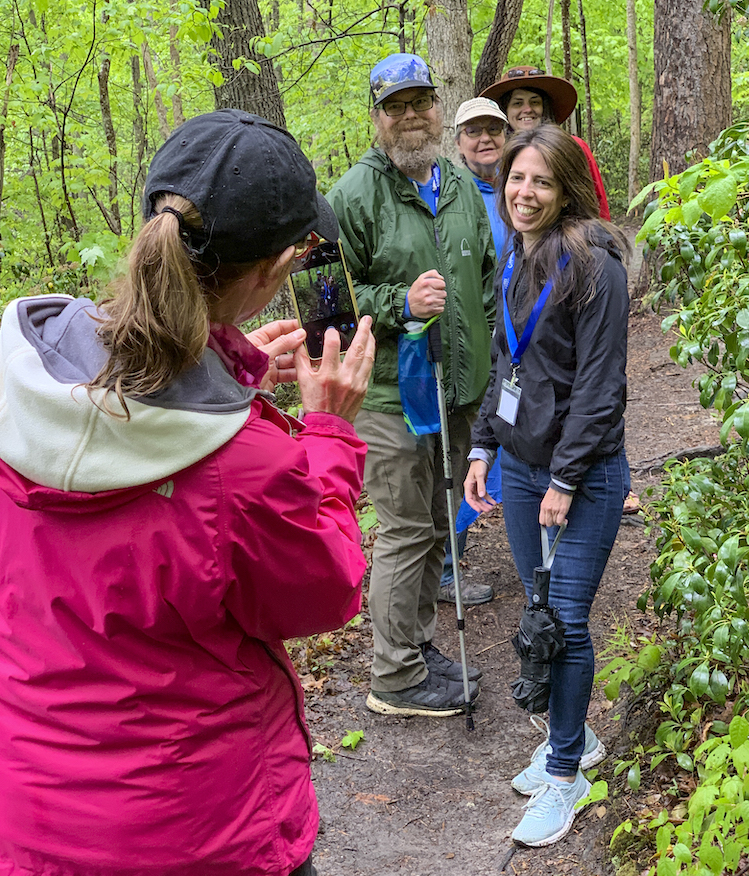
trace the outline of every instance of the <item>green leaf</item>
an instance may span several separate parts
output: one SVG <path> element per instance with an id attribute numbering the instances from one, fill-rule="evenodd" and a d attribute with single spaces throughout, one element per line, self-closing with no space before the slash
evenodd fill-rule
<path id="1" fill-rule="evenodd" d="M 709 214 L 715 223 L 726 215 L 736 203 L 738 192 L 736 179 L 732 173 L 727 172 L 712 178 L 707 182 L 703 190 L 698 196 L 698 201 L 703 211 Z"/>
<path id="2" fill-rule="evenodd" d="M 718 559 L 723 560 L 731 573 L 735 572 L 739 559 L 739 535 L 737 534 L 726 539 L 721 545 L 718 552 Z M 747 424 L 749 427 L 749 402 L 744 406 L 747 410 Z M 736 424 L 736 419 L 734 419 L 734 427 Z"/>
<path id="3" fill-rule="evenodd" d="M 698 850 L 698 855 L 700 862 L 711 870 L 716 876 L 720 876 L 723 871 L 724 865 L 724 860 L 723 855 L 718 847 L 714 845 L 705 845 Z"/>
<path id="4" fill-rule="evenodd" d="M 749 438 L 749 403 L 745 403 L 734 412 L 733 419 L 733 426 L 742 439 Z"/>
<path id="5" fill-rule="evenodd" d="M 630 768 L 627 775 L 627 781 L 628 785 L 633 792 L 637 793 L 640 787 L 641 777 L 640 766 L 639 762 L 635 762 Z"/>
<path id="6" fill-rule="evenodd" d="M 724 705 L 729 687 L 728 679 L 725 674 L 720 670 L 716 668 L 711 674 L 709 688 L 711 696 L 719 705 Z"/>
<path id="7" fill-rule="evenodd" d="M 688 772 L 692 772 L 694 769 L 694 764 L 692 758 L 685 752 L 676 752 L 676 758 L 677 762 L 682 769 Z"/>
<path id="8" fill-rule="evenodd" d="M 661 222 L 668 211 L 664 208 L 656 208 L 653 212 L 647 219 L 636 236 L 636 242 L 642 242 Z"/>
<path id="9" fill-rule="evenodd" d="M 637 664 L 648 672 L 652 672 L 657 668 L 661 661 L 662 649 L 660 646 L 649 644 L 642 648 L 638 655 Z"/>
<path id="10" fill-rule="evenodd" d="M 695 198 L 685 202 L 682 206 L 682 213 L 684 224 L 689 228 L 693 228 L 704 212 L 697 199 Z"/>
<path id="11" fill-rule="evenodd" d="M 729 725 L 729 738 L 732 748 L 736 749 L 746 742 L 749 737 L 749 721 L 744 717 L 737 715 L 731 721 Z"/>
<path id="12" fill-rule="evenodd" d="M 682 172 L 679 178 L 679 195 L 683 201 L 686 201 L 694 191 L 699 181 L 701 175 L 704 169 L 701 163 L 688 168 Z"/>
<path id="13" fill-rule="evenodd" d="M 364 731 L 360 730 L 352 731 L 348 729 L 341 741 L 342 747 L 352 749 L 350 750 L 355 750 L 358 745 L 364 738 Z"/>
<path id="14" fill-rule="evenodd" d="M 702 663 L 693 670 L 688 683 L 689 688 L 696 698 L 705 694 L 709 685 L 710 676 L 709 669 L 706 663 Z"/>
<path id="15" fill-rule="evenodd" d="M 643 189 L 635 197 L 630 204 L 627 211 L 629 213 L 643 202 L 656 186 L 657 182 L 652 182 Z"/>

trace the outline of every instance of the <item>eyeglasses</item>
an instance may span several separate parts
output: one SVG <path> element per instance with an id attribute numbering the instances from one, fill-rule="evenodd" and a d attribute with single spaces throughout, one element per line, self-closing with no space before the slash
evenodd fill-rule
<path id="1" fill-rule="evenodd" d="M 310 232 L 303 240 L 295 244 L 294 259 L 301 259 L 306 253 L 320 242 L 319 236 L 313 232 Z"/>
<path id="2" fill-rule="evenodd" d="M 504 124 L 500 122 L 496 122 L 485 126 L 474 124 L 465 125 L 461 130 L 469 139 L 474 140 L 479 139 L 484 131 L 492 138 L 496 138 L 502 135 L 504 131 Z"/>
<path id="3" fill-rule="evenodd" d="M 411 106 L 415 112 L 420 113 L 425 112 L 432 108 L 434 104 L 435 98 L 434 94 L 427 94 L 410 101 L 388 101 L 382 104 L 381 108 L 388 117 L 395 117 L 405 114 L 407 106 Z"/>

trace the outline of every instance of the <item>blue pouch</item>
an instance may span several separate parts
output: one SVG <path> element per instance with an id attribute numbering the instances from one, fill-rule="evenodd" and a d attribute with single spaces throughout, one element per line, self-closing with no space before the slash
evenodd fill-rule
<path id="1" fill-rule="evenodd" d="M 407 323 L 406 328 L 411 330 L 398 336 L 398 380 L 401 403 L 405 421 L 410 432 L 417 435 L 436 433 L 440 431 L 440 422 L 436 380 L 428 348 L 428 330 L 434 319 L 426 323 L 414 322 Z"/>

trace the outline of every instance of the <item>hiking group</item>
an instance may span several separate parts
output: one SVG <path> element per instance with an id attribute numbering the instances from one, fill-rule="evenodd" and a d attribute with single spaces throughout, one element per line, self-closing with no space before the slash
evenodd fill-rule
<path id="1" fill-rule="evenodd" d="M 0 326 L 0 736 L 0 876 L 315 876 L 311 855 L 318 826 L 302 691 L 282 640 L 340 627 L 359 610 L 364 567 L 355 504 L 364 485 L 379 518 L 368 591 L 375 645 L 366 707 L 380 715 L 444 717 L 460 714 L 479 696 L 481 671 L 449 659 L 434 643 L 439 600 L 474 605 L 492 601 L 490 586 L 458 586 L 444 560 L 450 520 L 439 429 L 414 429 L 403 384 L 402 338 L 436 320 L 443 350 L 444 431 L 458 500 L 459 551 L 472 518 L 501 501 L 512 554 L 528 597 L 544 556 L 541 531 L 563 529 L 550 571 L 549 599 L 563 624 L 564 649 L 550 664 L 547 735 L 511 786 L 530 799 L 512 837 L 524 846 L 545 846 L 565 836 L 590 786 L 583 772 L 606 754 L 586 719 L 594 671 L 587 617 L 616 535 L 629 485 L 624 439 L 627 322 L 626 241 L 610 219 L 602 180 L 588 145 L 558 127 L 573 111 L 578 97 L 569 81 L 519 66 L 457 110 L 453 134 L 464 168 L 439 155 L 444 111 L 427 64 L 417 55 L 395 54 L 376 64 L 369 76 L 376 144 L 321 198 L 311 166 L 290 134 L 251 113 L 225 109 L 189 120 L 157 151 L 146 178 L 141 229 L 134 242 L 126 274 L 101 303 L 54 294 L 10 302 Z M 237 326 L 258 314 L 286 281 L 294 263 L 321 240 L 339 241 L 353 279 L 362 321 L 344 356 L 337 331 L 327 329 L 321 361 L 311 362 L 296 321 L 278 320 L 244 336 Z M 274 406 L 274 386 L 298 380 L 304 414 L 299 421 Z"/>

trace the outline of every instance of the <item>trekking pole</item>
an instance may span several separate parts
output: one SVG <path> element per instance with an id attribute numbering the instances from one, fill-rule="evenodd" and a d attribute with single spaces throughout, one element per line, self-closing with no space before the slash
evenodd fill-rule
<path id="1" fill-rule="evenodd" d="M 456 602 L 457 626 L 459 637 L 466 719 L 466 726 L 469 731 L 474 730 L 467 666 L 465 639 L 465 627 L 460 580 L 459 559 L 453 491 L 452 466 L 450 456 L 450 445 L 446 401 L 443 380 L 441 331 L 439 321 L 435 320 L 428 329 L 429 349 L 436 379 L 443 461 L 443 468 L 447 507 L 450 544 L 451 548 Z"/>

